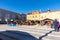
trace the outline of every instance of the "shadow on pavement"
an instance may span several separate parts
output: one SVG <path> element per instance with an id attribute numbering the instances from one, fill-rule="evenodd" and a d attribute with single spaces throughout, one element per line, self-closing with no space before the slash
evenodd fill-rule
<path id="1" fill-rule="evenodd" d="M 18 31 L 12 30 L 8 30 L 6 31 L 1 31 L 0 34 L 0 40 L 9 40 L 10 37 L 10 40 L 38 40 L 38 39 L 26 32 Z M 5 35 L 6 38 L 4 38 Z"/>
<path id="2" fill-rule="evenodd" d="M 43 38 L 49 35 L 48 34 L 52 33 L 55 30 L 50 31 L 44 35 L 43 35 L 39 37 L 39 40 L 43 40 L 42 38 Z M 44 40 L 45 40 L 45 39 Z"/>

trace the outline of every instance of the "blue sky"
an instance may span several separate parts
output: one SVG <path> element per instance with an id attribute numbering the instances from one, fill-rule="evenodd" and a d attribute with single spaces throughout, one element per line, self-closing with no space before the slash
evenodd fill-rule
<path id="1" fill-rule="evenodd" d="M 49 9 L 53 11 L 56 10 L 60 10 L 60 0 L 0 0 L 0 8 L 12 11 L 14 12 L 27 14 L 29 12 L 36 10 L 41 11 L 39 10 L 43 11 L 47 11 Z"/>

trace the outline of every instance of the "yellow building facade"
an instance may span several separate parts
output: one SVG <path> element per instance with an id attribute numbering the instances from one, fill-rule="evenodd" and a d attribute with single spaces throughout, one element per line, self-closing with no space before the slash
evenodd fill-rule
<path id="1" fill-rule="evenodd" d="M 26 20 L 42 20 L 47 19 L 45 18 L 52 19 L 53 20 L 58 19 L 59 22 L 60 20 L 60 11 L 52 11 L 54 12 L 49 11 L 45 12 L 40 12 L 36 11 L 34 12 L 29 13 L 31 14 L 27 14 L 26 18 L 28 19 Z"/>
<path id="2" fill-rule="evenodd" d="M 40 12 L 36 11 L 34 12 L 29 13 L 26 17 L 28 21 L 29 20 L 35 20 L 33 21 L 37 20 L 40 20 Z"/>

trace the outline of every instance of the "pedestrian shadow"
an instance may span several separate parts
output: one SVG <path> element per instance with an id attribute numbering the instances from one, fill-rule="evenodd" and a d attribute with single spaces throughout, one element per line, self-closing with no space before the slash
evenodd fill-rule
<path id="1" fill-rule="evenodd" d="M 49 36 L 47 35 L 51 33 L 55 30 L 52 30 L 50 31 L 44 35 L 40 36 L 39 39 L 39 40 L 43 40 L 41 39 L 45 37 L 47 36 Z"/>
<path id="2" fill-rule="evenodd" d="M 0 40 L 8 40 L 8 38 L 10 38 L 14 40 L 39 40 L 30 34 L 26 32 L 19 31 L 13 30 L 8 30 L 6 31 L 0 31 Z M 7 38 L 7 39 L 3 37 L 2 36 L 8 37 Z"/>

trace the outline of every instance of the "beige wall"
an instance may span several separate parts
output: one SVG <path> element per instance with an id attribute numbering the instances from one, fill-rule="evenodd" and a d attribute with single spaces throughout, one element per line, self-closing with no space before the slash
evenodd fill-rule
<path id="1" fill-rule="evenodd" d="M 40 13 L 38 12 L 36 15 L 36 11 L 34 15 L 33 14 L 27 15 L 27 20 L 42 20 L 47 18 L 51 19 L 55 20 L 53 19 L 58 19 L 60 22 L 60 11 L 56 11 L 52 12 L 48 12 Z M 33 13 L 33 12 L 32 11 L 32 13 Z"/>
<path id="2" fill-rule="evenodd" d="M 27 15 L 27 20 L 40 20 L 40 14 L 36 14 L 34 15 Z"/>
<path id="3" fill-rule="evenodd" d="M 40 12 L 36 11 L 32 12 L 30 13 L 32 14 L 28 14 L 26 18 L 28 19 L 26 20 L 40 20 Z"/>

